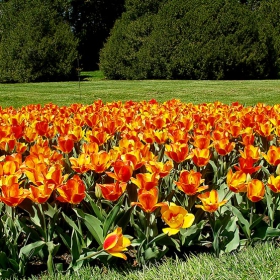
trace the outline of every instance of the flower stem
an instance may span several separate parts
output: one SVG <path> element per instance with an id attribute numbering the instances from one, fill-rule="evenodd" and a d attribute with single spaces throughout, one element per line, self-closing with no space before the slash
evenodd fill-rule
<path id="1" fill-rule="evenodd" d="M 103 248 L 102 250 L 95 252 L 90 255 L 86 256 L 82 258 L 80 258 L 76 261 L 80 261 L 91 258 L 99 254 L 105 250 Z"/>

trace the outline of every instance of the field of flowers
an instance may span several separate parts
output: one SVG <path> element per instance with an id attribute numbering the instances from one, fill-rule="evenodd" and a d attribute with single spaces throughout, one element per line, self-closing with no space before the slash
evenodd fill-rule
<path id="1" fill-rule="evenodd" d="M 280 105 L 268 106 L 260 103 L 250 107 L 235 103 L 228 105 L 219 102 L 196 105 L 173 99 L 162 104 L 155 101 L 103 103 L 99 100 L 90 105 L 75 104 L 60 107 L 54 104 L 25 106 L 19 109 L 11 107 L 0 110 L 0 182 L 1 188 L 0 201 L 0 273 L 3 278 L 13 275 L 23 276 L 35 265 L 42 264 L 50 272 L 69 270 L 77 270 L 83 265 L 96 261 L 108 264 L 116 257 L 133 260 L 135 265 L 143 265 L 150 261 L 160 259 L 170 250 L 180 251 L 192 245 L 209 247 L 218 255 L 240 249 L 256 242 L 278 239 L 280 235 L 279 195 L 280 189 Z"/>

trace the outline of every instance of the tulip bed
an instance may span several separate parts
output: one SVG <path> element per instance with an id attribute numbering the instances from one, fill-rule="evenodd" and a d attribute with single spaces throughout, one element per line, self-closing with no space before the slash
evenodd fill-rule
<path id="1" fill-rule="evenodd" d="M 236 250 L 260 241 L 276 240 L 280 235 L 279 194 L 280 190 L 280 105 L 269 106 L 260 103 L 255 106 L 246 107 L 238 103 L 227 105 L 219 102 L 195 105 L 191 103 L 183 103 L 176 99 L 161 103 L 155 101 L 103 103 L 99 100 L 90 105 L 75 104 L 60 107 L 54 104 L 25 106 L 17 110 L 12 107 L 0 110 L 0 142 L 0 182 L 1 186 L 0 221 L 1 240 L 0 253 L 0 273 L 3 278 L 14 275 L 25 276 L 34 264 L 44 264 L 49 273 L 68 270 L 78 270 L 82 265 L 101 262 L 107 264 L 117 258 L 130 259 L 139 266 L 151 261 L 160 259 L 170 251 L 181 251 L 193 245 L 210 247 L 217 256 Z"/>

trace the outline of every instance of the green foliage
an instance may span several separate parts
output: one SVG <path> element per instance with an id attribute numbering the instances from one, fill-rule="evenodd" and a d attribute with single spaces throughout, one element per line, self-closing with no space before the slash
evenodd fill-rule
<path id="1" fill-rule="evenodd" d="M 99 52 L 103 45 L 116 19 L 120 17 L 124 9 L 124 0 L 117 0 L 113 1 L 107 0 L 93 0 L 89 1 L 79 0 L 62 1 L 62 2 L 66 3 L 65 11 L 63 15 L 69 23 L 74 33 L 75 37 L 79 39 L 78 50 L 80 58 L 80 66 L 85 70 L 91 70 L 98 69 L 99 56 Z"/>
<path id="2" fill-rule="evenodd" d="M 77 41 L 71 31 L 69 26 L 58 13 L 57 9 L 58 3 L 51 4 L 50 2 L 38 0 L 32 1 L 13 0 L 0 4 L 1 13 L 0 28 L 0 62 L 1 66 L 0 71 L 0 82 L 24 82 L 48 80 L 58 80 L 68 78 L 74 73 L 75 69 L 74 61 L 77 56 L 76 49 L 77 45 Z"/>
<path id="3" fill-rule="evenodd" d="M 254 79 L 275 78 L 279 77 L 279 25 L 277 19 L 280 7 L 278 1 L 250 1 L 246 3 L 230 0 L 189 0 L 161 1 L 157 6 L 148 3 L 142 4 L 131 0 L 126 3 L 127 10 L 115 25 L 108 40 L 101 53 L 101 66 L 107 78 L 118 79 L 134 79 L 157 78 L 180 79 Z"/>

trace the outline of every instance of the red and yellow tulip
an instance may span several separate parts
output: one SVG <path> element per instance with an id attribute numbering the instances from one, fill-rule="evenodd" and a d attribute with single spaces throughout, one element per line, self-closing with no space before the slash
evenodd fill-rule
<path id="1" fill-rule="evenodd" d="M 123 236 L 122 231 L 123 230 L 119 227 L 118 227 L 111 233 L 107 235 L 104 241 L 103 245 L 103 249 L 109 254 L 113 256 L 121 258 L 125 260 L 127 260 L 127 256 L 122 252 L 129 250 L 126 248 L 131 245 L 131 242 L 127 237 Z"/>
<path id="2" fill-rule="evenodd" d="M 189 228 L 193 223 L 195 218 L 193 214 L 189 213 L 188 212 L 187 210 L 180 206 L 178 206 L 174 203 L 171 202 L 170 205 L 166 205 L 162 206 L 161 210 L 162 218 L 164 221 L 169 227 L 167 228 L 163 228 L 163 232 L 169 235 L 173 235 L 178 233 L 179 232 L 181 228 Z"/>

